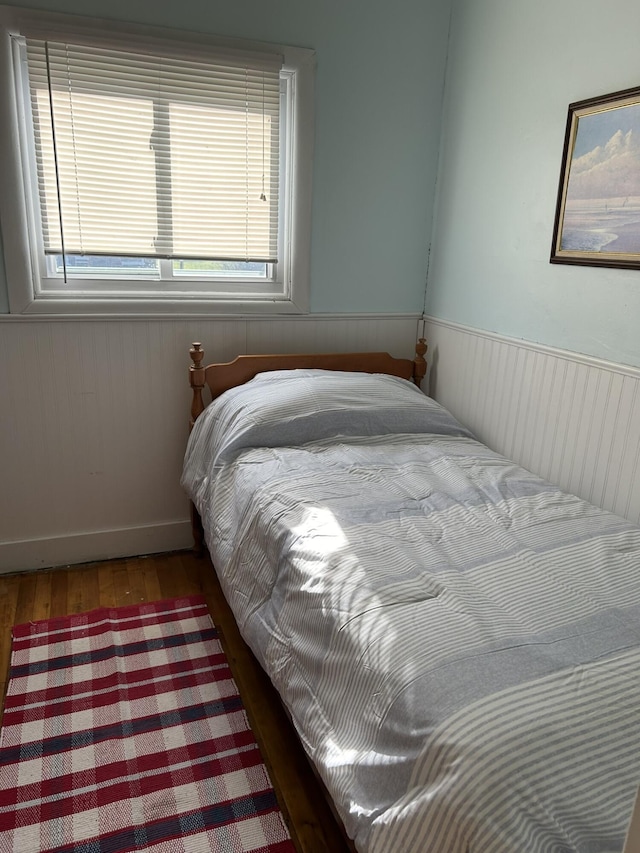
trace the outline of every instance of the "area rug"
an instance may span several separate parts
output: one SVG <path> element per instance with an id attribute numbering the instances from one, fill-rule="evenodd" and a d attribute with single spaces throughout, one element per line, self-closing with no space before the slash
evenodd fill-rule
<path id="1" fill-rule="evenodd" d="M 130 850 L 169 853 L 295 853 L 266 770 L 204 599 L 199 596 L 111 609 L 17 626 L 13 630 L 11 670 L 0 742 L 0 850 L 21 853 L 125 853 Z"/>

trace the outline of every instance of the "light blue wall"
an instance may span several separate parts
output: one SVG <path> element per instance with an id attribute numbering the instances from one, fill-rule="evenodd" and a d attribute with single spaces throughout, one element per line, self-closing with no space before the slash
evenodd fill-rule
<path id="1" fill-rule="evenodd" d="M 313 312 L 415 312 L 422 311 L 437 165 L 441 108 L 450 0 L 267 0 L 43 0 L 8 4 L 209 32 L 313 48 L 317 51 L 316 102 L 316 137 L 312 231 L 311 308 Z M 0 271 L 0 311 L 6 293 Z"/>
<path id="2" fill-rule="evenodd" d="M 568 103 L 640 85 L 640 4 L 635 0 L 621 0 L 607 4 L 597 0 L 454 0 L 438 186 L 438 199 L 427 290 L 426 310 L 432 315 L 472 326 L 640 367 L 640 271 L 562 266 L 548 264 Z"/>

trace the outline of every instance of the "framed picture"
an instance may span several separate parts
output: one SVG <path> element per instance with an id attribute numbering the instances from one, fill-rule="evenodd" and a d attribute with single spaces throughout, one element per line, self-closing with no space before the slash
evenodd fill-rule
<path id="1" fill-rule="evenodd" d="M 577 264 L 640 269 L 640 87 L 574 103 L 569 106 L 550 261 L 554 263 Z"/>

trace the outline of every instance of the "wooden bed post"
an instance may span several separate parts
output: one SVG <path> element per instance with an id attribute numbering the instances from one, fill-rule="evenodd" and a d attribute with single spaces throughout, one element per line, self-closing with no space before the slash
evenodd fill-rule
<path id="1" fill-rule="evenodd" d="M 190 431 L 192 430 L 196 420 L 205 408 L 202 393 L 205 383 L 205 368 L 201 365 L 204 353 L 200 342 L 194 342 L 190 350 L 191 359 L 193 363 L 189 368 L 189 379 L 193 394 L 191 408 Z M 197 557 L 202 557 L 205 551 L 204 540 L 204 532 L 201 519 L 195 505 L 191 501 L 191 522 L 194 545 L 193 551 Z"/>
<path id="2" fill-rule="evenodd" d="M 424 357 L 427 351 L 426 339 L 422 337 L 418 339 L 415 350 L 417 355 L 414 358 L 414 378 L 415 384 L 419 387 L 427 372 L 427 363 Z"/>
<path id="3" fill-rule="evenodd" d="M 189 379 L 193 392 L 193 396 L 191 408 L 191 412 L 190 429 L 192 429 L 197 418 L 205 408 L 202 396 L 202 391 L 205 385 L 205 368 L 201 365 L 204 355 L 200 342 L 194 342 L 190 350 L 190 355 L 193 363 L 189 368 Z"/>

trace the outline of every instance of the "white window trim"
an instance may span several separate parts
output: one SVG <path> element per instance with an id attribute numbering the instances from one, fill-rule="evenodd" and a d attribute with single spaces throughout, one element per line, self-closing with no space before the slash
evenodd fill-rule
<path id="1" fill-rule="evenodd" d="M 309 312 L 310 247 L 311 237 L 311 195 L 314 124 L 314 85 L 315 53 L 311 50 L 280 45 L 276 46 L 284 55 L 284 73 L 292 75 L 289 90 L 290 119 L 293 123 L 288 154 L 291 180 L 282 201 L 283 214 L 288 220 L 288 242 L 284 247 L 283 267 L 285 272 L 283 295 L 252 299 L 191 295 L 140 298 L 115 295 L 110 297 L 52 298 L 38 296 L 39 259 L 31 237 L 36 226 L 30 223 L 30 175 L 25 173 L 21 145 L 21 129 L 18 117 L 14 64 L 10 33 L 17 31 L 26 20 L 36 20 L 40 26 L 50 24 L 70 30 L 80 27 L 90 27 L 167 40 L 191 40 L 201 45 L 222 42 L 260 49 L 260 43 L 210 37 L 160 28 L 139 27 L 73 16 L 28 12 L 12 7 L 0 6 L 0 219 L 10 310 L 12 314 L 41 315 L 99 315 L 200 316 L 275 314 L 300 314 Z"/>

